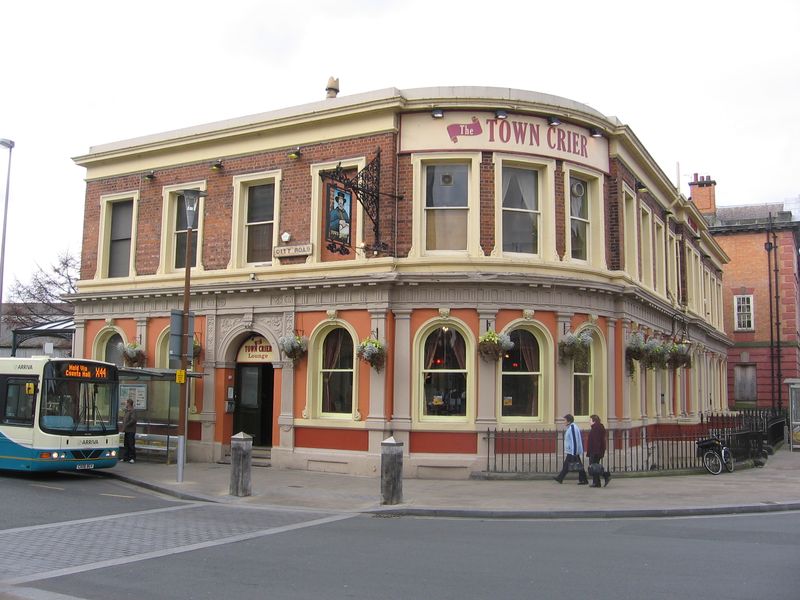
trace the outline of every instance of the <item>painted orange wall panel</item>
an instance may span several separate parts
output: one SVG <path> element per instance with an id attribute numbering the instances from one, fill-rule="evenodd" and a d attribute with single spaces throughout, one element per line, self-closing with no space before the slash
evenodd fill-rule
<path id="1" fill-rule="evenodd" d="M 218 416 L 217 425 L 215 429 L 215 441 L 224 444 L 228 444 L 233 433 L 233 415 L 225 412 L 225 403 L 227 396 L 227 386 L 234 386 L 234 369 L 226 368 L 216 369 L 215 378 L 215 409 Z"/>
<path id="2" fill-rule="evenodd" d="M 368 451 L 368 432 L 364 430 L 338 429 L 329 429 L 307 428 L 297 427 L 295 430 L 295 447 L 317 448 L 358 451 Z"/>
<path id="3" fill-rule="evenodd" d="M 409 452 L 414 453 L 441 453 L 474 454 L 477 452 L 477 433 L 424 432 L 410 432 Z"/>
<path id="4" fill-rule="evenodd" d="M 280 429 L 278 425 L 278 419 L 281 409 L 281 399 L 282 379 L 285 372 L 284 369 L 274 369 L 273 386 L 272 428 L 272 434 L 273 446 L 278 446 L 280 442 Z"/>

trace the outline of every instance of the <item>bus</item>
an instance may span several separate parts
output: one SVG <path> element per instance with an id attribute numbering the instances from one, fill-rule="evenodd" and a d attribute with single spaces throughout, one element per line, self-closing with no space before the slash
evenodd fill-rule
<path id="1" fill-rule="evenodd" d="M 115 364 L 83 359 L 60 359 L 48 357 L 0 358 L 0 470 L 39 472 L 65 470 L 83 470 L 113 467 L 117 463 L 119 451 L 118 416 L 118 372 Z"/>

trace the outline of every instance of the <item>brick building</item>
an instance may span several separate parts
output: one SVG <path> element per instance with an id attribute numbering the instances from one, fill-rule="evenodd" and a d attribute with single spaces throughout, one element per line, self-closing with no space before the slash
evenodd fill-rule
<path id="1" fill-rule="evenodd" d="M 728 382 L 730 403 L 737 408 L 787 408 L 788 386 L 783 384 L 786 378 L 798 378 L 800 374 L 799 330 L 800 288 L 798 284 L 798 252 L 800 248 L 800 214 L 793 215 L 792 207 L 779 203 L 725 207 L 716 207 L 715 182 L 707 176 L 699 178 L 690 183 L 693 201 L 706 218 L 712 234 L 731 260 L 724 267 L 724 283 L 723 290 L 725 329 L 735 342 L 728 352 Z"/>
<path id="2" fill-rule="evenodd" d="M 200 202 L 197 244 L 190 246 L 191 300 L 199 352 L 194 365 L 203 378 L 192 383 L 188 453 L 195 460 L 217 460 L 228 451 L 231 434 L 243 430 L 253 435 L 255 445 L 270 447 L 277 466 L 372 474 L 380 464 L 380 442 L 391 434 L 404 444 L 406 474 L 445 473 L 466 477 L 485 460 L 485 432 L 493 427 L 554 429 L 568 411 L 584 422 L 595 412 L 612 428 L 627 429 L 696 422 L 701 411 L 727 406 L 725 384 L 727 340 L 722 328 L 721 267 L 728 258 L 711 236 L 698 209 L 677 191 L 628 126 L 574 101 L 527 91 L 480 87 L 383 90 L 341 98 L 331 83 L 327 99 L 311 104 L 96 147 L 74 160 L 86 169 L 87 182 L 81 280 L 74 301 L 77 355 L 115 359 L 114 347 L 136 340 L 145 350 L 147 367 L 169 367 L 169 314 L 181 307 L 187 231 L 183 210 L 187 188 L 207 192 Z M 653 357 L 681 349 L 692 364 L 648 363 L 634 351 L 646 338 Z M 377 352 L 368 339 L 381 341 L 386 361 L 379 369 L 359 357 Z M 165 392 L 153 405 L 177 402 Z"/>

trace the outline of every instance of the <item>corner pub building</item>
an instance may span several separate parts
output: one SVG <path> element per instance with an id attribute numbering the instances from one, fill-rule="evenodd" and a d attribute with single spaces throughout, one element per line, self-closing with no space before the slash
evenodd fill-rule
<path id="1" fill-rule="evenodd" d="M 392 435 L 403 444 L 406 476 L 466 477 L 485 468 L 487 429 L 556 429 L 568 411 L 586 425 L 594 412 L 612 429 L 667 427 L 696 423 L 702 411 L 726 409 L 726 351 L 730 343 L 722 329 L 721 269 L 727 259 L 692 202 L 679 193 L 628 126 L 585 105 L 552 95 L 503 88 L 451 87 L 377 91 L 338 97 L 338 81 L 331 79 L 324 101 L 100 146 L 73 160 L 87 171 L 81 274 L 75 305 L 76 356 L 113 360 L 120 343 L 139 342 L 149 368 L 168 368 L 170 311 L 182 307 L 187 229 L 183 189 L 202 190 L 191 248 L 191 303 L 199 352 L 192 368 L 203 376 L 191 381 L 187 452 L 191 461 L 217 461 L 229 452 L 231 435 L 244 431 L 254 436 L 254 445 L 270 447 L 273 466 L 358 474 L 379 474 L 381 441 Z M 641 361 L 626 361 L 626 347 L 638 339 L 688 342 L 692 366 L 643 368 Z M 493 357 L 480 352 L 486 333 L 506 334 L 515 345 Z M 363 361 L 358 347 L 371 337 L 383 344 L 385 365 Z M 147 410 L 162 411 L 169 398 L 152 395 Z M 300 339 L 308 350 L 291 353 L 285 339 Z M 572 358 L 568 349 L 585 348 Z"/>

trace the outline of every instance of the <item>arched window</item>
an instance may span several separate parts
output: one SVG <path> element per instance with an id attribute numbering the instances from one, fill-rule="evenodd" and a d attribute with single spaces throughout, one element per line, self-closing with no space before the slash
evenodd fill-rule
<path id="1" fill-rule="evenodd" d="M 467 413 L 467 385 L 466 350 L 464 338 L 459 332 L 444 325 L 431 331 L 425 339 L 423 361 L 423 392 L 424 404 L 422 408 L 422 416 L 455 416 L 464 417 Z"/>
<path id="2" fill-rule="evenodd" d="M 108 338 L 105 344 L 104 355 L 103 361 L 113 363 L 119 366 L 123 366 L 123 348 L 124 344 L 121 336 L 117 332 Z"/>
<path id="3" fill-rule="evenodd" d="M 572 411 L 575 416 L 589 416 L 591 411 L 593 382 L 592 381 L 592 344 L 585 351 L 577 354 L 573 360 L 573 406 Z"/>
<path id="4" fill-rule="evenodd" d="M 541 376 L 539 343 L 531 332 L 521 329 L 512 331 L 509 335 L 514 344 L 514 348 L 506 353 L 502 360 L 502 417 L 540 417 L 540 382 Z"/>
<path id="5" fill-rule="evenodd" d="M 321 414 L 326 415 L 348 415 L 353 413 L 354 349 L 352 337 L 344 328 L 339 327 L 331 330 L 326 334 L 322 347 L 322 354 L 320 374 L 321 404 Z"/>

